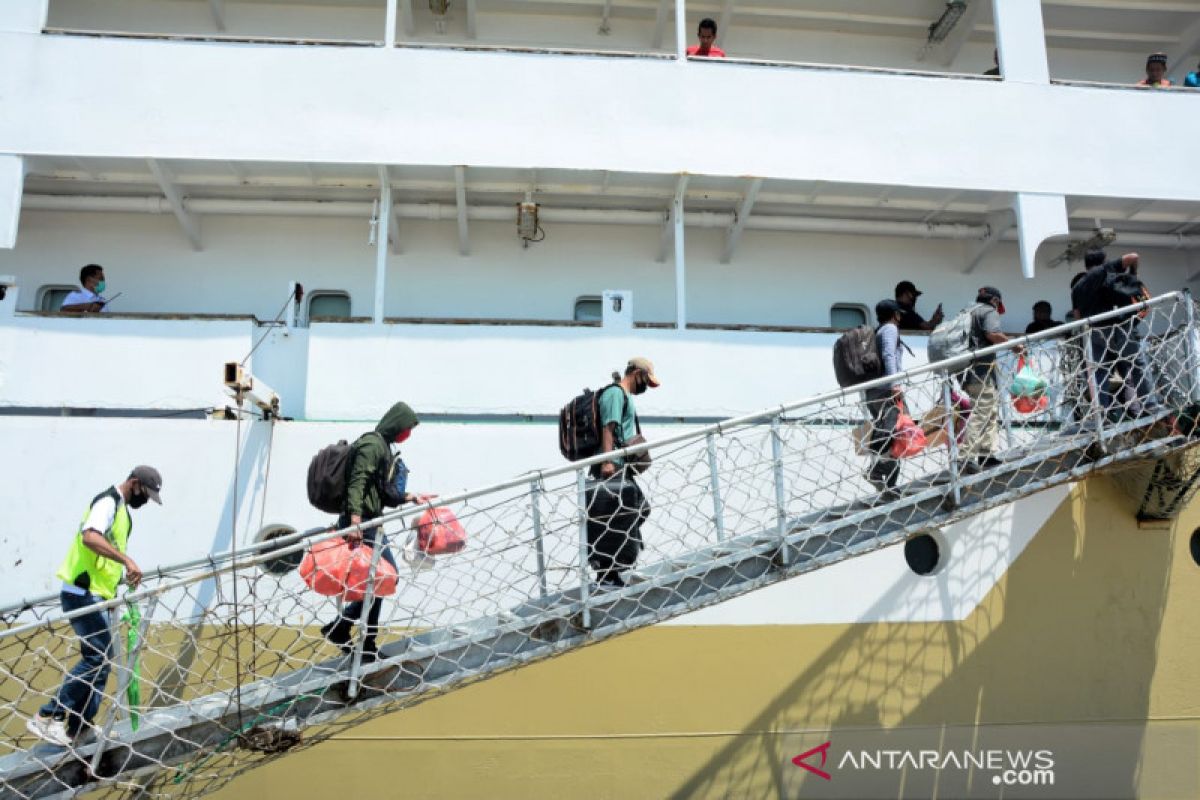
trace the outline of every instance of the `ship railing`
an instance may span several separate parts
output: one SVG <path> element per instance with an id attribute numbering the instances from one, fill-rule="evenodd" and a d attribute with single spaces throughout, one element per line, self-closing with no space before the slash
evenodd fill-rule
<path id="1" fill-rule="evenodd" d="M 346 605 L 308 589 L 295 569 L 304 554 L 352 529 L 282 537 L 147 572 L 141 588 L 79 612 L 62 613 L 54 594 L 0 609 L 0 710 L 0 776 L 16 796 L 40 796 L 94 782 L 135 780 L 150 794 L 199 793 L 220 785 L 269 753 L 320 740 L 347 725 L 489 674 L 661 620 L 899 541 L 929 525 L 938 526 L 1106 468 L 1160 456 L 1187 445 L 1200 392 L 1200 345 L 1194 304 L 1187 292 L 1174 293 L 859 385 L 779 405 L 617 451 L 625 461 L 649 452 L 654 462 L 642 475 L 597 482 L 590 473 L 613 453 L 542 470 L 433 501 L 456 514 L 467 534 L 466 548 L 456 553 L 429 554 L 412 524 L 432 508 L 431 502 L 390 512 L 360 528 L 388 538 L 400 569 L 395 592 L 384 598 L 379 630 L 381 661 L 372 663 L 367 631 L 357 626 L 342 655 L 321 633 Z M 79 649 L 70 620 L 98 611 L 118 616 L 113 675 L 94 731 L 100 742 L 79 744 L 68 766 L 30 767 L 36 744 L 24 724 L 53 697 Z M 872 447 L 892 455 L 893 437 L 873 438 L 864 392 L 901 385 L 906 406 L 928 441 L 905 457 L 881 462 L 900 470 L 888 492 Z M 963 370 L 994 356 L 988 377 L 999 395 L 994 464 L 972 449 L 989 428 L 979 407 L 967 414 Z M 371 548 L 365 604 L 372 602 L 385 548 Z"/>

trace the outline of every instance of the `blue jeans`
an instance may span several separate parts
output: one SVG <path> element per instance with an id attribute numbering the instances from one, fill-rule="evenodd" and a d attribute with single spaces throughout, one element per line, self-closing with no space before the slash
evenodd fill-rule
<path id="1" fill-rule="evenodd" d="M 65 719 L 67 733 L 73 736 L 79 732 L 84 723 L 90 724 L 97 713 L 110 672 L 112 652 L 112 640 L 107 611 L 94 611 L 71 619 L 70 624 L 80 641 L 81 659 L 71 670 L 54 698 L 39 709 L 42 715 Z M 103 601 L 92 594 L 78 595 L 63 591 L 59 597 L 63 611 L 69 613 Z"/>

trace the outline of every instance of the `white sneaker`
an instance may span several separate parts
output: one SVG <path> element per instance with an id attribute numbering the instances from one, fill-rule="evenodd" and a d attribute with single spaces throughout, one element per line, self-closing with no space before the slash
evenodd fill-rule
<path id="1" fill-rule="evenodd" d="M 58 746 L 66 747 L 71 745 L 72 741 L 66 730 L 64 721 L 50 717 L 46 717 L 36 713 L 35 716 L 29 719 L 26 724 L 27 731 L 45 741 Z"/>

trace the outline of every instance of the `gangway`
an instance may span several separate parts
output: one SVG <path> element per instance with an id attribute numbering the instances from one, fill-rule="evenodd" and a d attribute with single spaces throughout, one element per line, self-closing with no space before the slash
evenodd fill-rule
<path id="1" fill-rule="evenodd" d="M 74 637 L 53 596 L 1 610 L 0 674 L 4 687 L 0 797 L 47 797 L 115 786 L 154 796 L 203 795 L 257 764 L 326 739 L 340 730 L 483 678 L 665 620 L 865 553 L 1097 472 L 1141 475 L 1140 496 L 1170 496 L 1154 508 L 1177 514 L 1198 484 L 1190 454 L 1200 393 L 1200 334 L 1191 297 L 1182 292 L 1153 299 L 1133 309 L 1093 317 L 949 361 L 914 368 L 901 375 L 908 409 L 920 413 L 935 443 L 904 464 L 898 493 L 882 495 L 863 478 L 871 458 L 856 451 L 854 430 L 864 419 L 860 390 L 838 390 L 673 436 L 648 446 L 655 463 L 640 480 L 653 509 L 642 531 L 646 547 L 626 587 L 602 590 L 591 582 L 587 533 L 590 459 L 444 499 L 471 532 L 467 550 L 429 562 L 416 553 L 398 596 L 389 597 L 378 661 L 364 662 L 361 636 L 348 656 L 323 643 L 317 627 L 334 612 L 333 602 L 307 591 L 293 570 L 303 550 L 334 534 L 295 535 L 156 572 L 138 591 L 107 605 L 118 611 L 135 601 L 144 612 L 119 658 L 94 738 L 65 749 L 37 743 L 23 731 L 24 722 L 57 686 L 73 655 Z M 1045 405 L 1024 416 L 1002 401 L 999 463 L 987 467 L 961 459 L 956 376 L 970 358 L 995 354 L 998 386 L 1008 386 L 1017 349 L 1047 382 Z M 398 547 L 416 510 L 405 509 L 379 521 Z M 1135 397 L 1139 367 L 1151 382 Z M 1105 407 L 1100 382 L 1117 398 Z M 133 686 L 140 688 L 141 704 L 130 702 Z"/>

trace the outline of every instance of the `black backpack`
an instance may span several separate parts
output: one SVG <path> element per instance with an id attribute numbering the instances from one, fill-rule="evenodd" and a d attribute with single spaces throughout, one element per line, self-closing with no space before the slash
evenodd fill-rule
<path id="1" fill-rule="evenodd" d="M 560 452 L 569 461 L 576 461 L 594 456 L 599 452 L 600 442 L 600 420 L 598 404 L 600 395 L 619 384 L 613 383 L 594 392 L 590 389 L 586 389 L 561 409 L 558 428 Z"/>
<path id="2" fill-rule="evenodd" d="M 344 508 L 347 490 L 347 476 L 350 456 L 354 446 L 343 440 L 339 441 L 320 450 L 310 461 L 307 476 L 307 492 L 310 503 L 319 510 L 327 513 L 340 515 Z M 381 496 L 386 503 L 388 495 L 381 485 Z M 371 432 L 363 436 L 375 435 L 384 438 L 378 432 Z M 380 477 L 385 478 L 388 471 L 385 469 Z M 388 446 L 385 440 L 385 451 Z"/>
<path id="3" fill-rule="evenodd" d="M 883 376 L 883 368 L 876 337 L 876 330 L 873 326 L 865 324 L 846 331 L 835 343 L 833 351 L 833 362 L 837 383 L 842 387 L 852 386 Z"/>
<path id="4" fill-rule="evenodd" d="M 345 440 L 341 440 L 322 449 L 311 460 L 307 475 L 307 491 L 309 502 L 319 510 L 332 514 L 341 514 L 346 496 L 346 480 L 349 458 L 352 447 Z"/>

